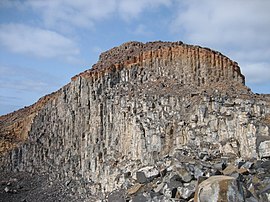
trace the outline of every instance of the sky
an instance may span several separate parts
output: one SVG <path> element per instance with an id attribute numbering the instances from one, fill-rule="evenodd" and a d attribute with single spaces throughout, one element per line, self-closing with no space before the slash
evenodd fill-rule
<path id="1" fill-rule="evenodd" d="M 246 85 L 256 93 L 270 93 L 270 0 L 264 0 L 135 0 L 26 0 L 0 0 L 0 116 L 32 104 L 45 95 L 57 90 L 69 82 L 71 77 L 83 71 L 91 68 L 97 61 L 100 53 L 128 41 L 139 41 L 144 42 L 161 40 L 166 41 L 181 41 L 185 43 L 207 47 L 219 51 L 238 63 L 243 73 L 246 77 Z"/>

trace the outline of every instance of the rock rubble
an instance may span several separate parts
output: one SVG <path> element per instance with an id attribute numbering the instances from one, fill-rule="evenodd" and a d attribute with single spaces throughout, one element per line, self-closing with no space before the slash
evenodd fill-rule
<path id="1" fill-rule="evenodd" d="M 168 156 L 163 160 L 156 163 L 155 166 L 147 166 L 138 170 L 134 170 L 125 180 L 126 180 L 118 191 L 115 190 L 109 194 L 108 201 L 193 201 L 197 202 L 210 201 L 259 201 L 257 202 L 269 201 L 270 197 L 270 189 L 269 185 L 270 179 L 270 173 L 266 166 L 270 163 L 269 159 L 258 160 L 254 159 L 244 160 L 241 158 L 230 158 L 226 156 L 215 155 L 219 151 L 212 151 L 208 155 L 208 160 L 200 158 L 200 151 L 186 147 L 181 150 L 175 152 L 173 156 Z M 144 176 L 150 176 L 142 182 L 140 178 L 133 178 L 134 174 L 140 173 L 143 172 Z M 184 154 L 193 161 L 180 160 L 182 158 L 177 158 L 178 154 Z M 152 175 L 154 169 L 157 174 Z M 125 187 L 126 183 L 129 186 Z"/>

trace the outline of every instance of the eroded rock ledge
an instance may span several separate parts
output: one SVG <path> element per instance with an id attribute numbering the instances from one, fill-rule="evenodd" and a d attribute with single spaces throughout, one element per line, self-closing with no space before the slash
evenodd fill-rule
<path id="1" fill-rule="evenodd" d="M 105 74 L 107 72 L 120 70 L 123 68 L 130 68 L 134 66 L 142 66 L 152 65 L 155 63 L 160 63 L 160 65 L 166 65 L 166 63 L 178 62 L 182 62 L 182 64 L 189 64 L 188 68 L 182 70 L 180 78 L 184 84 L 192 83 L 193 84 L 202 85 L 206 83 L 218 82 L 220 80 L 233 80 L 244 84 L 245 78 L 241 73 L 238 64 L 227 57 L 216 51 L 198 46 L 187 45 L 181 42 L 164 42 L 159 41 L 155 42 L 150 42 L 145 44 L 138 42 L 127 42 L 118 47 L 113 48 L 101 54 L 98 63 L 92 66 L 93 68 L 73 77 L 72 80 L 76 80 L 79 76 L 88 77 Z"/>
<path id="2" fill-rule="evenodd" d="M 270 104 L 268 95 L 255 95 L 244 84 L 244 78 L 237 64 L 218 52 L 196 46 L 187 45 L 180 42 L 153 42 L 144 44 L 137 42 L 129 42 L 101 54 L 100 59 L 93 68 L 73 77 L 71 82 L 39 104 L 33 105 L 40 107 L 28 108 L 0 118 L 1 137 L 11 135 L 24 137 L 15 148 L 3 155 L 0 161 L 1 171 L 24 171 L 32 173 L 48 173 L 51 180 L 63 180 L 75 182 L 73 191 L 86 197 L 91 195 L 104 200 L 113 190 L 130 190 L 138 181 L 134 175 L 127 175 L 127 173 L 136 174 L 141 169 L 149 166 L 163 170 L 175 165 L 174 161 L 163 162 L 167 158 L 171 158 L 180 150 L 187 147 L 200 152 L 205 151 L 219 153 L 221 157 L 228 158 L 232 161 L 239 158 L 248 159 L 269 159 L 270 138 L 269 134 L 270 120 Z M 12 126 L 13 117 L 20 117 L 21 126 L 17 125 Z M 189 164 L 183 159 L 179 159 L 180 163 Z M 12 131 L 27 131 L 16 133 Z"/>

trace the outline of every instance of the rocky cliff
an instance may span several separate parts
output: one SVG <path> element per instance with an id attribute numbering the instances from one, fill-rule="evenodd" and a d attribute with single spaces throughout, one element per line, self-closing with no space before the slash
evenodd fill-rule
<path id="1" fill-rule="evenodd" d="M 26 171 L 32 173 L 49 173 L 51 180 L 62 180 L 76 183 L 73 189 L 78 193 L 103 199 L 114 190 L 129 190 L 137 186 L 138 190 L 146 183 L 152 182 L 152 177 L 160 176 L 161 170 L 167 169 L 173 164 L 172 158 L 185 148 L 188 153 L 193 153 L 193 158 L 197 158 L 204 152 L 217 158 L 225 157 L 230 160 L 235 159 L 266 159 L 270 157 L 270 96 L 253 94 L 244 84 L 245 80 L 237 63 L 218 52 L 197 46 L 186 45 L 181 42 L 153 42 L 144 44 L 137 42 L 129 42 L 101 54 L 98 62 L 92 68 L 72 78 L 71 82 L 55 93 L 44 98 L 34 105 L 5 116 L 0 117 L 1 155 L 0 165 L 3 172 L 12 171 Z M 147 180 L 136 185 L 141 178 L 139 173 L 143 173 Z M 157 175 L 147 175 L 142 168 L 147 168 Z M 184 156 L 181 161 L 186 161 Z"/>

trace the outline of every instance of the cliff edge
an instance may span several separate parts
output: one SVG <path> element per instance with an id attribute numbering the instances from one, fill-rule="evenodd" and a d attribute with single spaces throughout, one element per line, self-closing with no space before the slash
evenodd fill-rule
<path id="1" fill-rule="evenodd" d="M 184 183 L 194 183 L 201 176 L 213 175 L 218 170 L 223 172 L 223 167 L 212 172 L 210 167 L 225 157 L 227 165 L 236 159 L 255 160 L 269 159 L 270 155 L 270 95 L 260 95 L 252 93 L 245 85 L 245 79 L 237 63 L 218 52 L 210 49 L 185 44 L 181 42 L 158 42 L 149 43 L 129 42 L 102 53 L 97 63 L 92 68 L 73 77 L 71 82 L 54 93 L 43 98 L 34 105 L 4 116 L 0 117 L 1 156 L 0 163 L 2 172 L 18 171 L 35 174 L 46 173 L 52 180 L 62 180 L 75 183 L 72 190 L 85 196 L 95 196 L 100 199 L 112 201 L 115 196 L 108 194 L 121 189 L 122 197 L 133 197 L 135 193 L 153 189 L 155 180 L 162 177 L 162 188 L 154 192 L 160 194 L 146 197 L 167 197 L 164 190 L 165 183 L 173 199 L 180 191 L 163 178 L 172 179 L 173 174 L 180 176 L 180 168 L 192 173 L 190 179 L 180 180 L 178 187 L 186 188 Z M 196 175 L 194 168 L 186 168 L 191 165 L 202 165 Z M 187 197 L 177 196 L 185 201 L 195 196 L 194 191 Z M 205 153 L 209 156 L 209 170 L 203 161 L 207 160 Z"/>
<path id="2" fill-rule="evenodd" d="M 81 77 L 88 78 L 98 78 L 109 72 L 120 71 L 124 68 L 130 68 L 133 66 L 143 66 L 151 64 L 155 61 L 163 65 L 174 60 L 182 63 L 182 69 L 177 70 L 179 75 L 174 82 L 190 85 L 204 86 L 208 84 L 212 85 L 216 84 L 220 87 L 226 88 L 228 85 L 219 84 L 218 80 L 227 82 L 237 81 L 239 88 L 245 88 L 244 85 L 245 78 L 241 73 L 238 64 L 232 61 L 220 53 L 219 52 L 197 46 L 188 45 L 181 42 L 150 42 L 145 44 L 140 42 L 127 42 L 118 47 L 113 48 L 101 54 L 98 63 L 94 65 L 91 69 L 85 71 L 80 74 L 73 77 L 72 82 Z M 12 113 L 0 117 L 0 132 L 1 136 L 0 145 L 0 155 L 6 151 L 13 149 L 17 145 L 27 139 L 29 130 L 30 130 L 33 119 L 41 108 L 49 101 L 55 99 L 57 96 L 57 92 L 42 98 L 36 103 L 30 106 Z M 166 76 L 161 76 L 160 78 L 166 79 Z M 160 71 L 159 67 L 154 71 Z M 171 78 L 173 75 L 169 75 Z"/>

